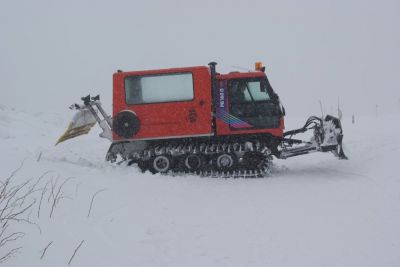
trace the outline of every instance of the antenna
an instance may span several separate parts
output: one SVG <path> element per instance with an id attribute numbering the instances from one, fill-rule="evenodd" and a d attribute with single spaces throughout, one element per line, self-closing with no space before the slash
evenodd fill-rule
<path id="1" fill-rule="evenodd" d="M 321 113 L 322 118 L 324 118 L 324 114 L 323 109 L 322 102 L 320 99 L 319 101 Z"/>
<path id="2" fill-rule="evenodd" d="M 252 70 L 251 69 L 239 66 L 231 66 L 231 68 L 244 71 L 251 72 Z"/>
<path id="3" fill-rule="evenodd" d="M 343 114 L 340 108 L 340 99 L 338 96 L 338 100 L 337 111 L 339 120 L 341 120 L 343 116 Z"/>

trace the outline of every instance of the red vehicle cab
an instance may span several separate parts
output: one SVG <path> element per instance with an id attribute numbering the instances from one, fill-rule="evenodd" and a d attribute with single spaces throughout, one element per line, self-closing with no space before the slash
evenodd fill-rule
<path id="1" fill-rule="evenodd" d="M 278 137 L 282 137 L 284 127 L 283 114 L 278 97 L 272 89 L 264 72 L 258 70 L 257 72 L 237 73 L 233 73 L 216 76 L 215 102 L 216 108 L 216 125 L 218 135 L 234 135 L 268 133 Z"/>
<path id="2" fill-rule="evenodd" d="M 169 139 L 220 136 L 234 136 L 250 134 L 270 134 L 277 137 L 282 137 L 284 127 L 283 114 L 278 97 L 272 89 L 263 70 L 243 73 L 215 74 L 215 64 L 209 67 L 203 66 L 155 70 L 124 72 L 119 71 L 113 75 L 113 115 L 115 124 L 113 128 L 113 141 Z M 119 120 L 119 116 L 132 116 L 136 119 L 134 125 L 123 119 Z M 126 129 L 129 133 L 125 134 Z"/>

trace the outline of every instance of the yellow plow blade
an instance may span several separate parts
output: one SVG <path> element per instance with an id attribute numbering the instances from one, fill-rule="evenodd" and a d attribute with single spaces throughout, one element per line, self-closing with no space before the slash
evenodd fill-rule
<path id="1" fill-rule="evenodd" d="M 88 134 L 91 128 L 96 124 L 96 120 L 89 110 L 82 109 L 77 112 L 70 123 L 69 124 L 66 130 L 60 137 L 57 141 L 55 145 L 59 144 L 60 143 L 69 139 L 71 139 L 81 135 Z"/>

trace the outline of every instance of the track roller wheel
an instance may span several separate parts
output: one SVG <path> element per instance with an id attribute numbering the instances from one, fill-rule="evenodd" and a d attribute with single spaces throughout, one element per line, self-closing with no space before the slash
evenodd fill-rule
<path id="1" fill-rule="evenodd" d="M 222 153 L 214 156 L 213 163 L 213 164 L 217 170 L 222 171 L 227 171 L 233 169 L 237 164 L 237 158 L 235 154 L 231 153 Z"/>
<path id="2" fill-rule="evenodd" d="M 183 161 L 183 165 L 185 170 L 191 172 L 195 172 L 201 170 L 204 165 L 205 161 L 203 155 L 199 154 L 187 154 L 182 159 Z"/>
<path id="3" fill-rule="evenodd" d="M 168 155 L 162 154 L 163 155 L 158 155 L 151 158 L 149 164 L 150 164 L 149 168 L 152 173 L 167 173 L 173 166 L 173 162 L 172 158 Z"/>

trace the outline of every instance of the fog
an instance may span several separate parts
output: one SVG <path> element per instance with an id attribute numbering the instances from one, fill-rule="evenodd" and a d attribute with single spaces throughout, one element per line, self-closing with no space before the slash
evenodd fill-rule
<path id="1" fill-rule="evenodd" d="M 68 112 L 67 107 L 87 93 L 100 93 L 107 110 L 111 111 L 112 93 L 112 75 L 117 69 L 134 70 L 204 65 L 211 61 L 218 61 L 217 71 L 224 72 L 252 69 L 255 61 L 262 61 L 266 66 L 266 72 L 275 91 L 279 94 L 289 116 L 320 114 L 319 101 L 321 100 L 325 112 L 334 112 L 339 98 L 344 115 L 374 115 L 378 104 L 378 113 L 400 113 L 400 97 L 398 81 L 400 66 L 399 1 L 188 1 L 123 1 L 43 0 L 27 1 L 1 0 L 0 8 L 0 104 L 31 111 Z"/>

